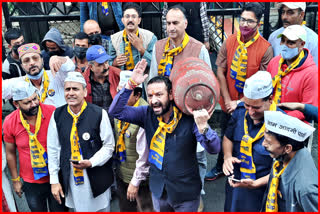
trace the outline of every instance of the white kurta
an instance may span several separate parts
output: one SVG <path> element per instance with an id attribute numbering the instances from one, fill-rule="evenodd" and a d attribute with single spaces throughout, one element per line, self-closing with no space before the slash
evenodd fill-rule
<path id="1" fill-rule="evenodd" d="M 69 187 L 69 191 L 66 195 L 66 206 L 70 208 L 74 208 L 78 212 L 80 211 L 95 212 L 110 206 L 110 198 L 111 200 L 110 188 L 102 194 L 95 198 L 93 197 L 89 180 L 87 173 L 85 169 L 83 170 L 84 174 L 84 184 L 78 185 L 77 187 L 74 183 L 73 172 L 72 164 L 70 170 L 70 177 L 69 179 L 70 183 Z M 58 173 L 60 169 L 60 153 L 61 147 L 58 136 L 56 125 L 53 114 L 51 118 L 48 130 L 47 139 L 48 163 L 49 172 L 50 176 L 50 184 L 55 184 L 59 183 Z M 111 126 L 109 120 L 106 110 L 102 110 L 102 119 L 100 125 L 100 136 L 103 143 L 101 149 L 97 152 L 89 159 L 92 164 L 92 167 L 104 165 L 112 156 L 115 144 Z"/>
<path id="2" fill-rule="evenodd" d="M 49 70 L 46 71 L 48 75 L 49 80 L 49 84 L 47 96 L 44 103 L 47 104 L 52 105 L 56 107 L 59 107 L 67 103 L 66 102 L 64 96 L 64 81 L 69 71 L 73 71 L 75 70 L 75 66 L 71 59 L 67 56 L 67 61 L 63 64 L 62 65 L 60 69 L 56 74 L 57 75 L 53 76 L 52 72 Z M 2 99 L 8 99 L 12 98 L 12 89 L 16 84 L 17 81 L 25 81 L 26 76 L 23 76 L 19 77 L 8 79 L 2 81 Z M 42 81 L 40 89 L 38 93 L 41 98 L 43 92 L 44 92 L 43 84 L 44 78 L 42 78 Z"/>

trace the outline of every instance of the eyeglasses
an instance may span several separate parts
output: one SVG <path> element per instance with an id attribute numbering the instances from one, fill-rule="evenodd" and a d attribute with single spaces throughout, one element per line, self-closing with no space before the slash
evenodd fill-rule
<path id="1" fill-rule="evenodd" d="M 244 24 L 247 23 L 247 25 L 252 26 L 257 23 L 258 23 L 258 22 L 251 19 L 246 19 L 242 17 L 240 17 L 240 24 Z"/>
<path id="2" fill-rule="evenodd" d="M 23 58 L 21 62 L 23 63 L 21 64 L 26 64 L 30 63 L 31 59 L 35 62 L 38 62 L 40 60 L 40 56 L 38 55 L 34 55 L 30 57 Z"/>
<path id="3" fill-rule="evenodd" d="M 125 17 L 123 18 L 129 19 L 131 17 L 133 19 L 135 19 L 139 16 L 134 14 L 133 15 L 127 14 L 123 16 Z"/>

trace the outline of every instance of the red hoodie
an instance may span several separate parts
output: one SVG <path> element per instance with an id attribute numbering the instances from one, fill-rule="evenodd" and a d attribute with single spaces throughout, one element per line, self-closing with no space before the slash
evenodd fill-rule
<path id="1" fill-rule="evenodd" d="M 307 104 L 311 104 L 318 107 L 318 69 L 308 49 L 303 49 L 307 52 L 307 57 L 304 62 L 301 66 L 293 70 L 282 78 L 281 83 L 281 87 L 282 91 L 281 96 L 281 103 L 288 102 L 297 102 Z M 278 72 L 278 68 L 281 55 L 280 55 L 273 58 L 270 62 L 267 68 L 267 71 L 270 72 L 273 78 Z M 286 111 L 286 113 L 301 120 L 305 120 L 303 113 L 297 110 L 291 111 Z"/>

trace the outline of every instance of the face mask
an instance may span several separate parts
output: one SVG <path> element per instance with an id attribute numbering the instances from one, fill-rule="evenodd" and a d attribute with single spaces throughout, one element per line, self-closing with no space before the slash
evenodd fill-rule
<path id="1" fill-rule="evenodd" d="M 241 35 L 244 39 L 245 41 L 248 37 L 249 38 L 256 32 L 256 28 L 251 28 L 239 26 L 239 27 L 241 34 Z"/>
<path id="2" fill-rule="evenodd" d="M 102 44 L 102 41 L 101 34 L 93 34 L 89 36 L 89 44 L 94 45 L 98 45 Z"/>
<path id="3" fill-rule="evenodd" d="M 23 43 L 19 45 L 15 45 L 12 47 L 12 51 L 17 55 L 19 55 L 18 52 L 18 48 L 26 43 Z"/>
<path id="4" fill-rule="evenodd" d="M 62 53 L 59 51 L 49 51 L 49 55 L 50 57 L 55 55 L 59 55 L 58 56 Z"/>
<path id="5" fill-rule="evenodd" d="M 86 48 L 75 46 L 73 52 L 76 57 L 81 60 L 85 58 L 86 56 L 86 52 L 88 48 Z"/>
<path id="6" fill-rule="evenodd" d="M 33 80 L 37 80 L 41 78 L 44 72 L 44 71 L 41 67 L 41 72 L 36 75 L 33 76 L 29 74 L 26 74 L 29 79 Z"/>
<path id="7" fill-rule="evenodd" d="M 290 48 L 283 44 L 284 45 L 280 45 L 281 51 L 281 55 L 283 59 L 288 60 L 293 58 L 299 54 L 299 52 L 298 47 L 294 48 Z"/>

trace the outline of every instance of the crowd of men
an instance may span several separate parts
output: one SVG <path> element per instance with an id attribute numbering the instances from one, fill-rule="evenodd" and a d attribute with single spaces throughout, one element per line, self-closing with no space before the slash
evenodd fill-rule
<path id="1" fill-rule="evenodd" d="M 147 212 L 179 212 L 184 211 L 195 212 L 203 210 L 204 179 L 214 180 L 223 175 L 228 176 L 225 188 L 226 194 L 224 211 L 238 212 L 261 211 L 271 212 L 284 211 L 318 211 L 318 171 L 306 146 L 314 130 L 310 122 L 318 119 L 318 36 L 303 23 L 307 3 L 299 2 L 286 2 L 278 4 L 283 27 L 271 34 L 268 40 L 259 33 L 263 11 L 261 4 L 252 2 L 245 4 L 240 15 L 239 31 L 227 38 L 221 46 L 215 63 L 217 67 L 216 75 L 220 85 L 221 96 L 219 101 L 222 111 L 221 118 L 216 118 L 221 129 L 221 136 L 207 122 L 213 115 L 205 109 L 194 110 L 190 116 L 184 113 L 175 105 L 170 76 L 178 62 L 189 57 L 199 58 L 212 67 L 209 54 L 208 31 L 205 3 L 185 3 L 166 5 L 163 15 L 167 38 L 156 38 L 153 32 L 140 28 L 142 9 L 137 3 L 81 3 L 81 31 L 74 36 L 73 47 L 66 46 L 58 29 L 52 27 L 41 41 L 42 51 L 38 43 L 25 43 L 22 32 L 16 28 L 8 29 L 4 36 L 11 51 L 3 64 L 2 99 L 8 100 L 15 109 L 3 122 L 3 137 L 6 159 L 14 192 L 20 197 L 24 194 L 31 211 L 44 212 L 74 211 L 109 212 L 113 187 L 118 195 L 120 211 Z M 8 181 L 3 187 L 2 211 L 16 211 Z M 210 154 L 219 154 L 217 165 L 206 173 L 206 151 Z"/>

